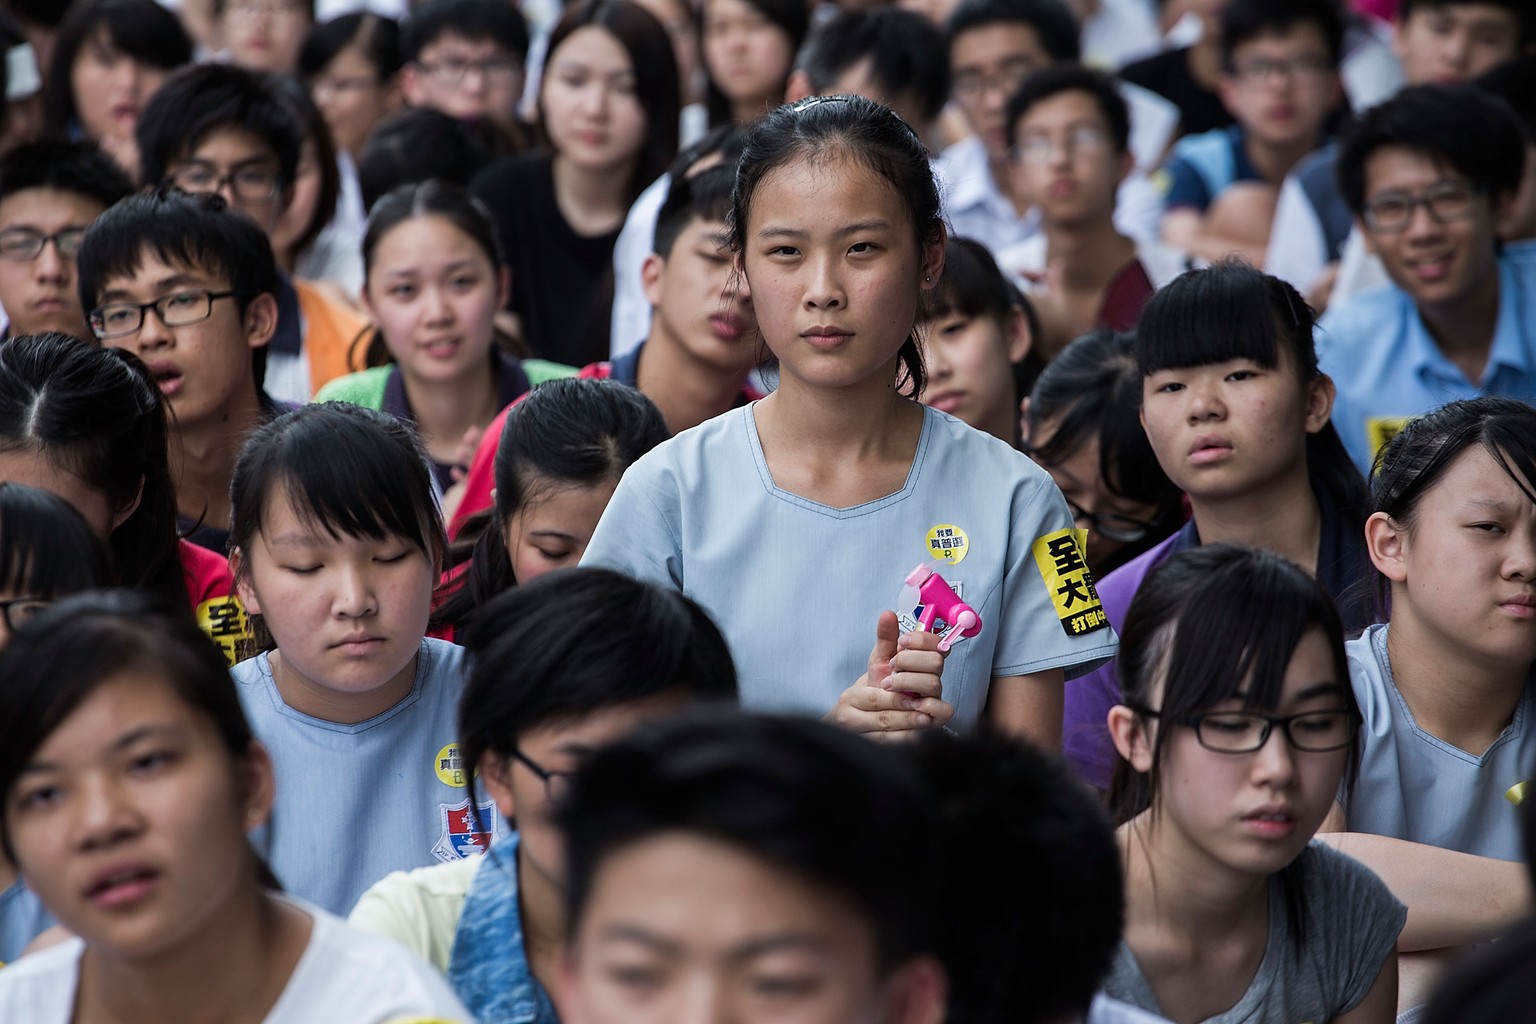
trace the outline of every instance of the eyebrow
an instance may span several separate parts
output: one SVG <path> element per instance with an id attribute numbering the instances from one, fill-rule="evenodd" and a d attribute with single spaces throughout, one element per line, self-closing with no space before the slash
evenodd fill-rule
<path id="1" fill-rule="evenodd" d="M 730 959 L 737 962 L 745 961 L 768 954 L 787 950 L 823 953 L 831 947 L 825 939 L 807 933 L 790 931 L 762 937 L 748 942 L 731 952 Z"/>
<path id="2" fill-rule="evenodd" d="M 179 727 L 172 725 L 149 724 L 131 730 L 112 742 L 108 749 L 112 752 L 120 752 L 137 744 L 144 740 L 162 736 L 166 738 L 176 738 L 183 732 Z M 36 774 L 61 771 L 61 766 L 53 762 L 32 761 L 21 770 L 21 775 Z"/>
<path id="3" fill-rule="evenodd" d="M 607 926 L 599 937 L 599 941 L 629 941 L 650 947 L 667 956 L 675 958 L 683 955 L 683 948 L 681 944 L 654 934 L 638 925 L 622 923 Z"/>
<path id="4" fill-rule="evenodd" d="M 328 546 L 331 542 L 318 532 L 309 532 L 291 531 L 264 538 L 267 547 L 315 547 Z"/>
<path id="5" fill-rule="evenodd" d="M 153 283 L 153 289 L 160 293 L 189 286 L 217 290 L 205 277 L 191 273 L 177 273 Z M 121 287 L 114 287 L 103 292 L 101 302 L 124 300 L 137 300 L 128 289 Z"/>
<path id="6" fill-rule="evenodd" d="M 1514 511 L 1518 506 L 1507 501 L 1489 497 L 1474 496 L 1464 499 L 1464 507 L 1485 510 L 1498 513 L 1508 514 Z"/>
<path id="7" fill-rule="evenodd" d="M 846 236 L 871 232 L 892 230 L 891 222 L 881 219 L 872 219 L 848 224 L 836 230 L 835 235 Z M 759 230 L 757 238 L 802 238 L 807 236 L 807 232 L 785 226 L 770 225 Z"/>

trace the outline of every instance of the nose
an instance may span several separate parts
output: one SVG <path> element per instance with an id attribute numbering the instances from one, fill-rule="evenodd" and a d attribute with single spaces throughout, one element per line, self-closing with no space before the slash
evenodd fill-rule
<path id="1" fill-rule="evenodd" d="M 1189 417 L 1191 421 L 1198 421 L 1223 418 L 1225 413 L 1225 406 L 1218 388 L 1212 383 L 1196 383 L 1189 386 Z"/>
<path id="2" fill-rule="evenodd" d="M 1295 776 L 1295 753 L 1284 731 L 1279 725 L 1274 725 L 1262 748 L 1252 754 L 1254 779 L 1258 783 L 1272 787 L 1288 786 Z"/>
<path id="3" fill-rule="evenodd" d="M 361 618 L 375 614 L 379 608 L 371 574 L 360 566 L 347 566 L 340 570 L 332 605 L 336 615 L 342 618 Z"/>
<path id="4" fill-rule="evenodd" d="M 435 323 L 440 323 L 452 318 L 452 308 L 443 289 L 439 287 L 429 287 L 425 292 L 426 312 L 430 322 Z"/>
<path id="5" fill-rule="evenodd" d="M 144 350 L 166 346 L 174 342 L 174 335 L 166 325 L 163 318 L 153 306 L 143 310 L 143 318 L 138 335 L 140 348 Z"/>
<path id="6" fill-rule="evenodd" d="M 725 988 L 718 980 L 712 977 L 695 977 L 689 979 L 679 1000 L 678 1011 L 671 1019 L 677 1024 L 730 1024 L 732 1017 L 729 1011 Z"/>
<path id="7" fill-rule="evenodd" d="M 812 260 L 811 278 L 807 285 L 805 304 L 807 309 L 829 310 L 843 308 L 846 300 L 838 277 L 829 259 Z"/>
<path id="8" fill-rule="evenodd" d="M 71 818 L 71 837 L 77 847 L 84 849 L 102 849 L 134 834 L 141 825 L 140 819 L 122 788 L 115 780 L 99 776 L 91 776 L 79 779 L 72 803 L 74 812 Z"/>
<path id="9" fill-rule="evenodd" d="M 1529 583 L 1536 579 L 1536 523 L 1516 528 L 1511 533 L 1511 545 L 1504 562 L 1503 571 L 1505 578 Z"/>
<path id="10" fill-rule="evenodd" d="M 34 266 L 38 279 L 48 281 L 57 281 L 65 279 L 66 262 L 59 250 L 57 241 L 51 239 L 45 242 L 41 251 L 36 258 Z"/>

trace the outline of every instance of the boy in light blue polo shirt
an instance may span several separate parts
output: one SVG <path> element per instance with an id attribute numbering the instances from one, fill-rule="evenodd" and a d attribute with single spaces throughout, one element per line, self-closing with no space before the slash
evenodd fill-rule
<path id="1" fill-rule="evenodd" d="M 1409 89 L 1366 114 L 1344 143 L 1338 164 L 1341 189 L 1370 247 L 1380 257 L 1393 284 L 1356 295 L 1321 319 L 1317 346 L 1321 365 L 1338 387 L 1332 418 L 1354 460 L 1366 472 L 1378 449 L 1409 419 L 1453 400 L 1489 395 L 1536 401 L 1536 264 L 1502 256 L 1495 230 L 1501 213 L 1519 189 L 1526 153 L 1520 126 L 1506 105 L 1469 86 L 1423 86 Z"/>

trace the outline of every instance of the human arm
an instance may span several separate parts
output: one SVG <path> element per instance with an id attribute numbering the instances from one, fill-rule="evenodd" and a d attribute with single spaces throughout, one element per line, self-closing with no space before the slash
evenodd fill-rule
<path id="1" fill-rule="evenodd" d="M 986 715 L 991 725 L 1004 734 L 1029 741 L 1041 749 L 1056 753 L 1061 753 L 1064 698 L 1064 670 L 1057 668 L 1021 675 L 995 678 L 991 681 L 986 708 Z"/>
<path id="2" fill-rule="evenodd" d="M 1398 953 L 1394 950 L 1389 951 L 1371 988 L 1363 1000 L 1350 1010 L 1332 1018 L 1333 1024 L 1391 1024 L 1396 1019 L 1398 995 Z"/>
<path id="3" fill-rule="evenodd" d="M 877 740 L 914 739 L 923 730 L 943 726 L 953 717 L 954 707 L 941 699 L 944 655 L 937 650 L 939 635 L 921 630 L 902 634 L 895 613 L 886 610 L 877 620 L 876 639 L 864 674 L 843 692 L 826 719 L 834 724 Z"/>

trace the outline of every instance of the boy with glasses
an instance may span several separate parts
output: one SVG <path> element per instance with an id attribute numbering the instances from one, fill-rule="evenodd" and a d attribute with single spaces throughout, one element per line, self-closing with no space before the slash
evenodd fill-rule
<path id="1" fill-rule="evenodd" d="M 227 65 L 200 65 L 173 73 L 141 113 L 136 130 L 145 183 L 172 186 L 188 193 L 221 195 L 230 208 L 252 220 L 268 239 L 292 199 L 304 132 L 302 120 L 273 78 Z M 279 273 L 274 292 L 278 318 L 269 349 L 266 388 L 276 399 L 303 404 L 323 383 L 359 368 L 351 359 L 351 345 L 363 328 L 362 318 L 317 287 Z"/>
<path id="2" fill-rule="evenodd" d="M 86 233 L 79 257 L 80 295 L 89 312 L 89 323 L 101 344 L 133 352 L 145 362 L 171 410 L 170 461 L 177 499 L 179 526 L 192 542 L 226 556 L 230 484 L 236 457 L 248 434 L 282 409 L 262 390 L 269 343 L 278 323 L 278 274 L 269 243 L 253 221 L 227 208 L 221 199 L 165 189 L 134 195 L 108 210 Z"/>
<path id="3" fill-rule="evenodd" d="M 93 337 L 87 325 L 76 287 L 76 258 L 84 231 L 104 210 L 133 191 L 131 183 L 115 162 L 89 143 L 43 142 L 17 148 L 0 160 L 0 303 L 9 319 L 3 336 L 59 331 L 88 341 Z"/>
<path id="4" fill-rule="evenodd" d="M 1367 471 L 1378 449 L 1410 419 L 1453 400 L 1488 395 L 1536 401 L 1536 267 L 1502 257 L 1496 226 L 1519 188 L 1527 155 L 1522 129 L 1507 106 L 1471 86 L 1419 86 L 1366 113 L 1342 145 L 1338 165 L 1340 187 L 1369 248 L 1379 257 L 1393 284 L 1361 293 L 1331 309 L 1318 324 L 1319 365 L 1338 384 L 1332 419 L 1357 465 Z"/>
<path id="5" fill-rule="evenodd" d="M 1344 98 L 1338 71 L 1344 29 L 1336 0 L 1232 0 L 1221 16 L 1222 68 L 1219 96 L 1238 122 L 1234 126 L 1180 139 L 1165 167 L 1165 205 L 1162 240 L 1199 259 L 1216 260 L 1235 253 L 1262 267 L 1279 187 L 1289 172 L 1324 141 L 1325 123 Z"/>
<path id="6" fill-rule="evenodd" d="M 401 43 L 405 63 L 401 79 L 402 95 L 409 106 L 434 108 L 463 122 L 490 122 L 516 142 L 526 137 L 526 129 L 516 115 L 524 91 L 529 32 L 521 12 L 505 0 L 438 0 L 415 11 L 403 24 Z"/>

